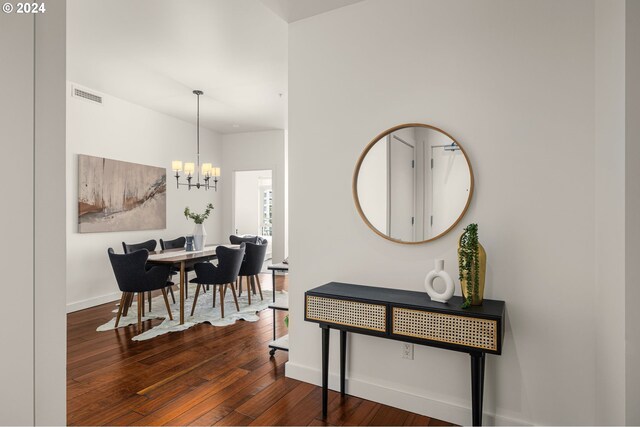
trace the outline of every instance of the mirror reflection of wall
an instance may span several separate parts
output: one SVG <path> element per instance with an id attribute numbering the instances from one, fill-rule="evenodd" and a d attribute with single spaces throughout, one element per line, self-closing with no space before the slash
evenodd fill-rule
<path id="1" fill-rule="evenodd" d="M 394 130 L 377 140 L 362 159 L 357 175 L 357 199 L 363 214 L 372 226 L 382 234 L 394 240 L 405 242 L 419 242 L 429 240 L 442 234 L 458 221 L 466 207 L 472 191 L 472 178 L 470 165 L 464 153 L 456 142 L 447 135 L 434 128 L 425 126 L 410 126 Z"/>

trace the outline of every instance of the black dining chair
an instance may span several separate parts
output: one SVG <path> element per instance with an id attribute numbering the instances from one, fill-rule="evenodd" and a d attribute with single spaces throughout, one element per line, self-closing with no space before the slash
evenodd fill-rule
<path id="1" fill-rule="evenodd" d="M 261 300 L 263 300 L 263 296 L 260 281 L 258 276 L 262 269 L 267 249 L 268 241 L 263 241 L 257 244 L 249 243 L 245 243 L 246 247 L 245 254 L 239 274 L 239 282 L 238 287 L 240 296 L 242 292 L 242 281 L 243 277 L 246 278 L 247 285 L 248 303 L 251 304 L 251 293 L 256 294 L 256 285 L 259 292 Z"/>
<path id="2" fill-rule="evenodd" d="M 155 251 L 158 243 L 154 239 L 139 243 L 129 244 L 122 242 L 123 249 L 125 254 L 128 254 L 142 249 L 146 249 L 149 253 Z M 148 296 L 149 312 L 152 308 L 152 299 L 151 294 L 149 291 Z M 132 304 L 133 300 L 131 300 L 129 304 L 130 305 Z M 146 266 L 147 269 L 151 268 L 150 266 Z M 172 296 L 174 292 L 171 290 Z"/>
<path id="3" fill-rule="evenodd" d="M 172 240 L 167 240 L 159 239 L 160 245 L 162 250 L 184 248 L 186 243 L 186 237 L 179 237 Z M 185 284 L 188 283 L 188 279 L 189 273 L 194 271 L 192 266 L 188 266 L 185 270 Z M 172 276 L 180 273 L 180 269 L 174 266 L 171 271 Z M 172 287 L 170 291 L 173 302 L 175 303 L 175 298 Z M 188 298 L 188 287 L 189 286 L 185 285 L 185 297 Z"/>
<path id="4" fill-rule="evenodd" d="M 251 243 L 255 244 L 260 243 L 265 240 L 261 237 L 256 235 L 246 235 L 242 236 L 234 235 L 230 235 L 229 238 L 231 244 L 236 244 L 238 245 L 242 243 Z"/>
<path id="5" fill-rule="evenodd" d="M 230 248 L 223 246 L 219 246 L 215 249 L 219 265 L 215 266 L 210 263 L 196 263 L 194 267 L 196 274 L 196 278 L 192 279 L 190 283 L 197 283 L 197 287 L 195 292 L 191 314 L 193 316 L 201 286 L 206 285 L 213 285 L 213 305 L 215 308 L 215 299 L 216 291 L 215 286 L 219 286 L 221 318 L 224 318 L 224 297 L 228 285 L 230 285 L 236 307 L 239 312 L 239 306 L 235 289 L 233 285 L 238 276 L 245 252 L 245 245 L 241 243 L 239 248 Z"/>
<path id="6" fill-rule="evenodd" d="M 186 238 L 184 237 L 178 237 L 178 238 L 171 240 L 167 240 L 159 239 L 160 245 L 162 250 L 171 249 L 184 248 L 186 243 Z"/>
<path id="7" fill-rule="evenodd" d="M 141 243 L 129 244 L 122 242 L 123 249 L 125 254 L 131 253 L 141 249 L 145 249 L 150 252 L 155 251 L 157 244 L 156 240 L 152 239 Z"/>
<path id="8" fill-rule="evenodd" d="M 174 320 L 173 319 L 165 287 L 171 283 L 168 280 L 170 273 L 170 266 L 161 265 L 148 268 L 146 264 L 149 254 L 148 250 L 142 249 L 126 254 L 115 254 L 113 249 L 109 248 L 108 253 L 117 284 L 122 293 L 115 324 L 116 329 L 122 314 L 127 315 L 129 305 L 129 301 L 133 301 L 134 296 L 137 292 L 138 300 L 138 330 L 141 331 L 141 319 L 144 314 L 144 292 L 150 293 L 155 290 L 161 290 L 170 320 Z"/>
<path id="9" fill-rule="evenodd" d="M 249 243 L 256 244 L 261 244 L 262 242 L 266 242 L 266 240 L 259 236 L 255 235 L 230 235 L 229 238 L 231 244 Z M 238 295 L 242 295 L 242 279 L 240 276 L 239 283 L 235 283 L 238 290 Z M 253 286 L 254 290 L 255 295 L 255 286 Z M 246 252 L 245 257 L 246 259 Z"/>

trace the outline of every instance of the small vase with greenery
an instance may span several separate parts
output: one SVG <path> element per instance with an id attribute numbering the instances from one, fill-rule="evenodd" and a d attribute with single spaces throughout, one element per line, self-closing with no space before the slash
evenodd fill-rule
<path id="1" fill-rule="evenodd" d="M 185 207 L 184 214 L 186 218 L 194 221 L 195 225 L 193 234 L 194 238 L 194 248 L 196 251 L 200 251 L 204 250 L 206 239 L 207 234 L 203 224 L 206 219 L 210 216 L 211 212 L 214 208 L 210 202 L 206 207 L 204 213 L 200 214 L 192 213 L 189 207 Z"/>
<path id="2" fill-rule="evenodd" d="M 478 237 L 478 225 L 474 223 L 467 226 L 464 231 L 459 240 L 458 256 L 459 260 L 459 276 L 465 300 L 461 308 L 468 308 L 472 305 L 481 305 L 483 296 L 484 286 L 484 277 L 486 262 L 486 254 L 479 242 Z"/>

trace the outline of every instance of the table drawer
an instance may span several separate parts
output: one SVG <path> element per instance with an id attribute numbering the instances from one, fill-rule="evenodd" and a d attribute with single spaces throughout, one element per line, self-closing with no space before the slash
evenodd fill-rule
<path id="1" fill-rule="evenodd" d="M 496 352 L 498 351 L 499 330 L 497 320 L 453 315 L 435 312 L 416 310 L 398 307 L 392 307 L 392 334 L 424 339 Z"/>
<path id="2" fill-rule="evenodd" d="M 306 295 L 306 319 L 326 323 L 330 323 L 363 329 L 381 332 L 387 332 L 386 321 L 387 307 L 383 304 L 374 304 L 338 299 L 329 298 L 310 295 Z"/>

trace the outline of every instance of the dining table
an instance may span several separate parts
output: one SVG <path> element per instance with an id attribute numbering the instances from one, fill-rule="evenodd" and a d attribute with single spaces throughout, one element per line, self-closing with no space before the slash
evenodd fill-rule
<path id="1" fill-rule="evenodd" d="M 150 252 L 147 263 L 153 265 L 171 265 L 179 268 L 179 272 L 180 280 L 179 284 L 180 296 L 180 324 L 184 324 L 185 310 L 185 300 L 186 298 L 185 289 L 188 284 L 186 281 L 186 269 L 200 262 L 206 262 L 217 258 L 216 252 L 217 246 L 224 246 L 230 248 L 238 248 L 240 245 L 222 244 L 206 245 L 202 251 L 189 251 L 179 248 L 154 251 Z"/>

